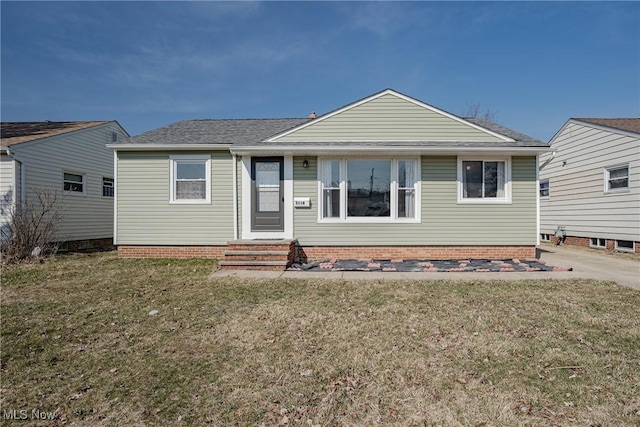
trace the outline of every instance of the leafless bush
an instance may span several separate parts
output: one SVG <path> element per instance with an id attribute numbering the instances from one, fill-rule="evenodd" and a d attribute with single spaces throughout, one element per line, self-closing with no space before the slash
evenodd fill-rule
<path id="1" fill-rule="evenodd" d="M 0 241 L 4 262 L 13 263 L 40 256 L 55 254 L 58 248 L 58 244 L 54 242 L 56 232 L 63 218 L 62 204 L 57 191 L 53 189 L 37 189 L 31 191 L 27 200 L 21 203 L 15 203 L 9 210 L 7 224 L 2 227 Z"/>

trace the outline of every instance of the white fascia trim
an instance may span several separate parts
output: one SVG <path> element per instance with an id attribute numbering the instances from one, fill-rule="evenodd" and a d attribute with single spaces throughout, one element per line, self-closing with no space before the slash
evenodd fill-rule
<path id="1" fill-rule="evenodd" d="M 343 112 L 354 108 L 383 96 L 390 94 L 436 113 L 444 116 L 470 127 L 508 142 L 514 142 L 515 140 L 472 123 L 445 111 L 402 94 L 390 89 L 388 89 L 370 96 L 354 103 L 348 105 L 333 112 L 277 135 L 267 139 L 266 141 L 270 142 L 305 128 L 319 122 L 323 121 Z"/>
<path id="2" fill-rule="evenodd" d="M 275 231 L 269 232 L 257 232 L 251 231 L 251 226 L 252 204 L 251 200 L 252 196 L 251 185 L 251 156 L 242 156 L 242 213 L 242 239 L 293 239 L 293 160 L 292 156 L 284 156 L 284 231 L 280 232 Z"/>
<path id="3" fill-rule="evenodd" d="M 459 155 L 462 153 L 498 153 L 504 155 L 535 155 L 552 150 L 547 147 L 435 147 L 397 146 L 341 146 L 335 147 L 309 146 L 299 147 L 288 145 L 286 146 L 263 146 L 241 147 L 232 148 L 231 153 L 242 155 L 265 155 L 265 153 L 285 153 L 293 155 L 301 154 L 314 155 L 334 155 L 346 153 L 351 154 L 358 154 L 375 153 L 376 155 L 386 153 L 392 155 L 400 152 L 406 155 L 415 154 L 454 154 Z"/>
<path id="4" fill-rule="evenodd" d="M 168 150 L 183 151 L 187 150 L 192 151 L 217 151 L 215 150 L 229 151 L 231 145 L 187 144 L 107 144 L 106 147 L 118 151 L 157 151 Z"/>
<path id="5" fill-rule="evenodd" d="M 593 128 L 607 132 L 621 134 L 632 137 L 637 138 L 640 134 L 633 132 L 613 127 L 583 121 L 576 119 L 570 119 L 563 128 L 570 123 Z"/>

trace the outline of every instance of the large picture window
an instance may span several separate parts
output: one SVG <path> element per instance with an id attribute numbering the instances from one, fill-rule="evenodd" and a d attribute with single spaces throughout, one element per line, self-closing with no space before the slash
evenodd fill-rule
<path id="1" fill-rule="evenodd" d="M 175 155 L 170 157 L 171 192 L 170 202 L 175 203 L 210 203 L 210 183 L 211 179 L 210 160 L 210 155 Z"/>
<path id="2" fill-rule="evenodd" d="M 419 181 L 417 159 L 395 159 L 328 159 L 320 161 L 321 209 L 320 219 L 335 220 L 347 220 L 369 222 L 401 220 L 416 220 L 418 216 L 416 198 L 418 193 L 417 188 Z"/>
<path id="3" fill-rule="evenodd" d="M 487 202 L 510 202 L 510 162 L 506 159 L 477 160 L 475 159 L 459 159 L 459 202 L 474 202 L 478 203 Z"/>

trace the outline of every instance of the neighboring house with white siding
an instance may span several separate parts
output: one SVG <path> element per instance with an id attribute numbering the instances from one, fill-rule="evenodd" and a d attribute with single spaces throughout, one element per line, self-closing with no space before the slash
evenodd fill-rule
<path id="1" fill-rule="evenodd" d="M 573 118 L 568 120 L 549 142 L 553 152 L 541 155 L 540 188 L 541 239 L 559 243 L 555 234 L 559 226 L 564 232 L 564 243 L 603 249 L 640 253 L 640 118 Z"/>
<path id="2" fill-rule="evenodd" d="M 55 239 L 67 243 L 70 248 L 78 248 L 111 245 L 113 233 L 114 179 L 113 152 L 105 146 L 130 136 L 116 121 L 47 122 L 2 122 L 0 145 L 0 223 L 5 239 L 11 209 L 32 202 L 36 192 L 55 191 L 63 213 L 63 219 Z"/>
<path id="3" fill-rule="evenodd" d="M 549 150 L 545 143 L 485 120 L 461 118 L 395 91 L 385 90 L 316 118 L 283 119 L 191 120 L 176 123 L 108 146 L 116 150 L 116 227 L 114 239 L 121 256 L 204 256 L 224 258 L 221 265 L 227 268 L 283 269 L 295 259 L 350 258 L 499 258 L 534 257 L 538 236 L 537 175 L 538 155 Z"/>

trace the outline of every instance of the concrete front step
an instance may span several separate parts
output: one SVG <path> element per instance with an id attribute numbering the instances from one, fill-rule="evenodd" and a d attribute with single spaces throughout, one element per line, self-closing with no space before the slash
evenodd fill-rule
<path id="1" fill-rule="evenodd" d="M 268 261 L 260 260 L 256 261 L 252 260 L 234 260 L 232 261 L 224 260 L 219 263 L 221 268 L 226 269 L 263 270 L 285 270 L 289 264 L 287 260 L 281 261 Z"/>
<path id="2" fill-rule="evenodd" d="M 224 260 L 219 263 L 220 267 L 224 269 L 270 270 L 284 270 L 292 263 L 295 256 L 296 246 L 297 240 L 276 239 L 271 240 L 242 240 L 230 241 L 224 253 Z"/>

